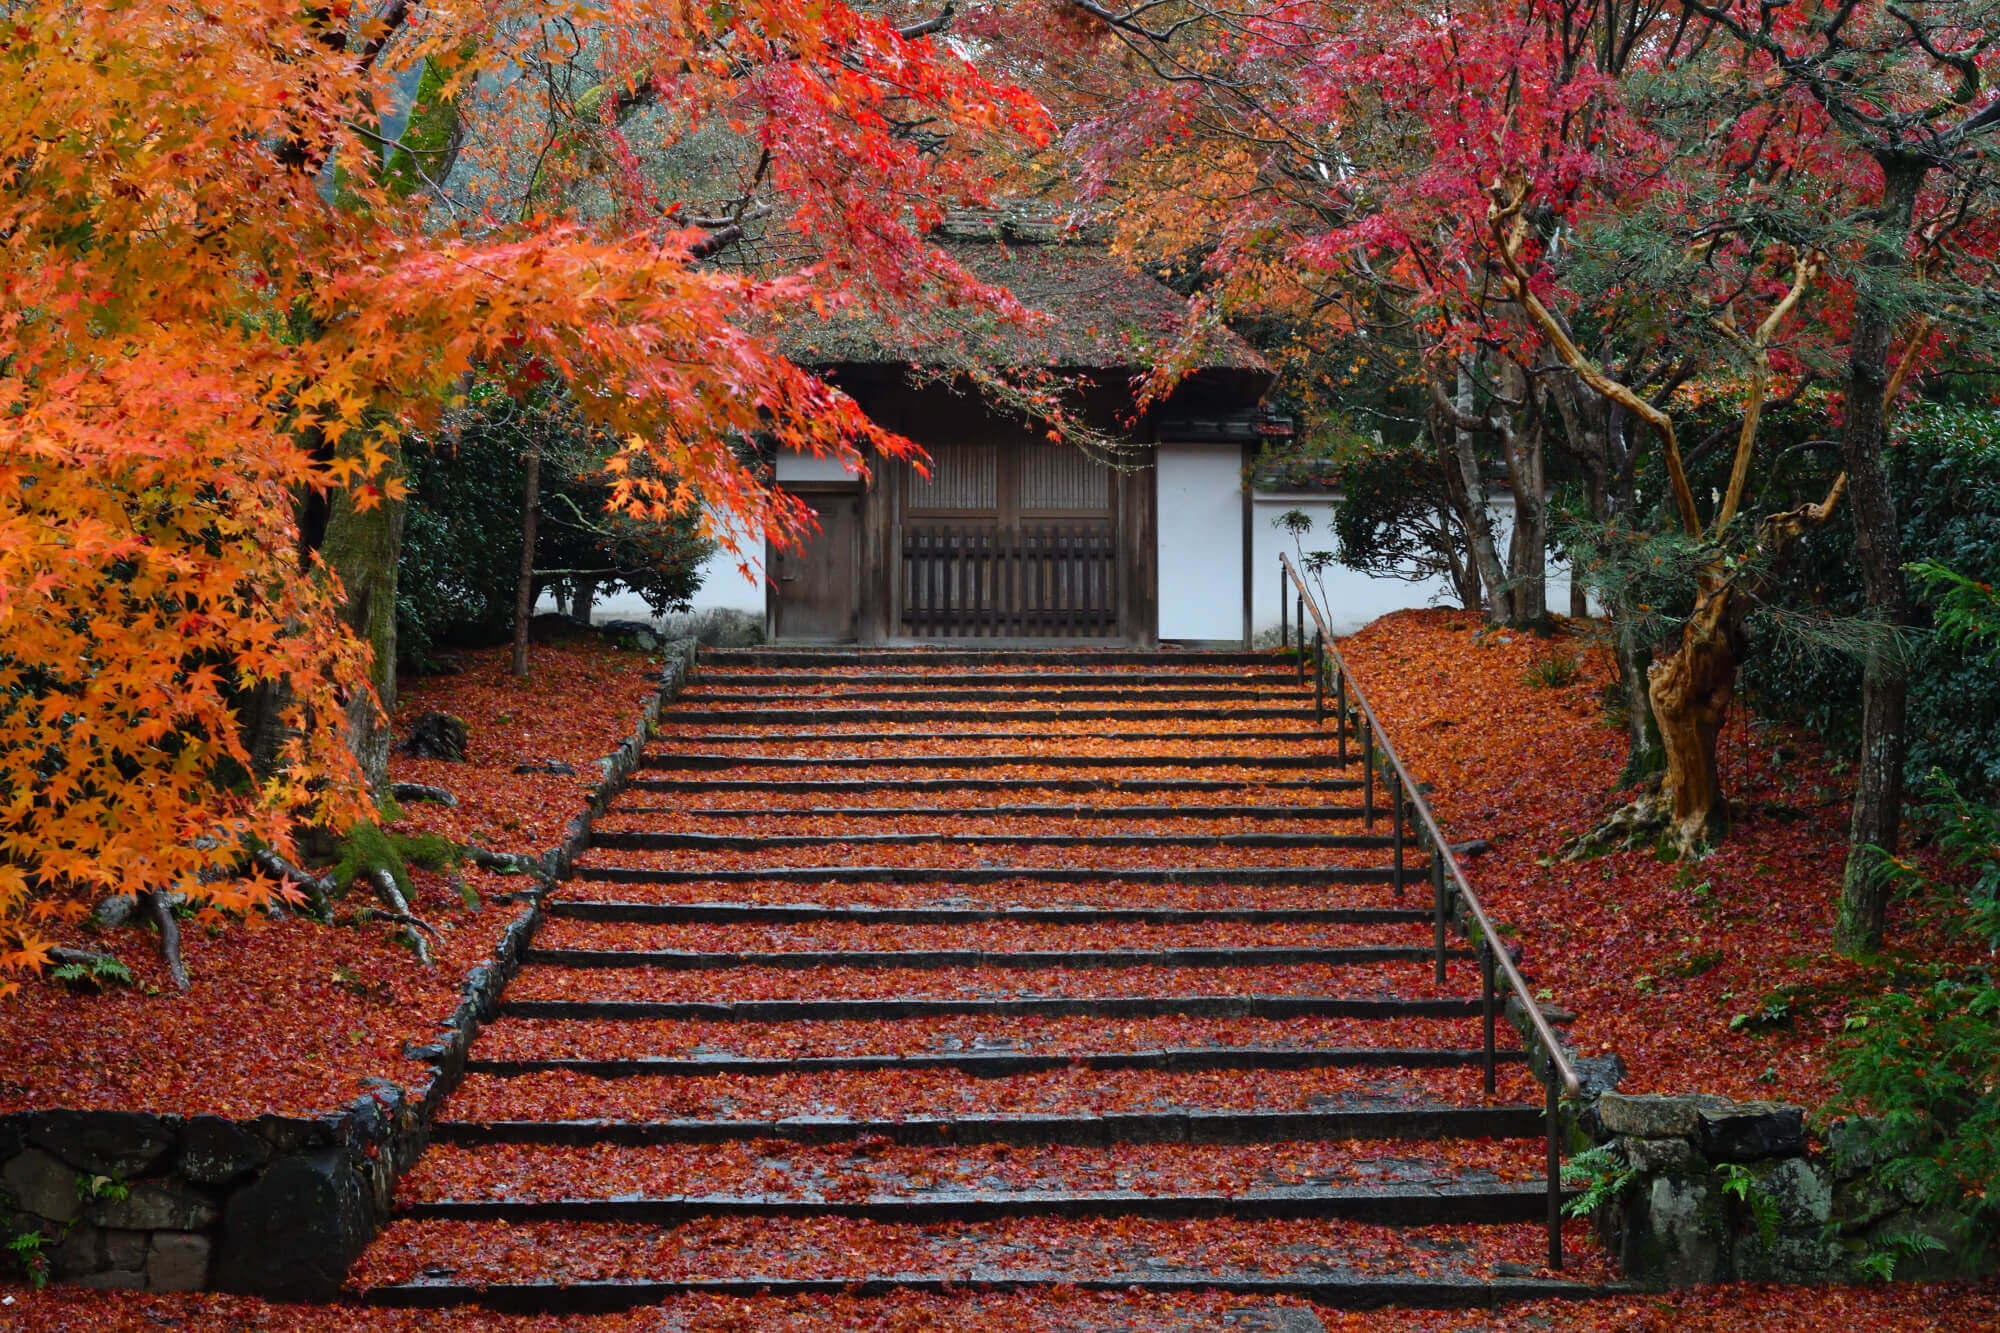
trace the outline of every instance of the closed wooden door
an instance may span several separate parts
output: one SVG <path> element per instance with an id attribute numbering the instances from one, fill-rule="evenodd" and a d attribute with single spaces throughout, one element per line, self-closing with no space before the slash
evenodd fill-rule
<path id="1" fill-rule="evenodd" d="M 819 530 L 798 549 L 777 553 L 771 563 L 776 637 L 790 641 L 849 642 L 856 640 L 860 598 L 859 547 L 861 495 L 857 492 L 826 492 L 800 495 L 817 510 Z"/>
<path id="2" fill-rule="evenodd" d="M 931 475 L 907 474 L 897 545 L 899 597 L 897 632 L 906 637 L 1115 638 L 1119 627 L 1115 475 L 1106 466 L 1070 445 L 1036 440 L 1002 443 L 965 442 L 931 447 Z"/>

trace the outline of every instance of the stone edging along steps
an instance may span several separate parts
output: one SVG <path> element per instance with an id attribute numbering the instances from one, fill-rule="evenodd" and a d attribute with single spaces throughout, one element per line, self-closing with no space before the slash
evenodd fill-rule
<path id="1" fill-rule="evenodd" d="M 501 991 L 518 968 L 541 920 L 540 891 L 515 894 L 526 902 L 497 936 L 492 962 L 469 969 L 456 1005 L 431 1040 L 405 1048 L 421 1069 L 404 1087 L 385 1079 L 365 1080 L 367 1091 L 348 1105 L 316 1116 L 261 1115 L 245 1120 L 104 1110 L 39 1110 L 0 1115 L 0 1181 L 15 1214 L 62 1234 L 63 1279 L 160 1291 L 219 1289 L 286 1299 L 332 1299 L 341 1295 L 347 1270 L 392 1213 L 396 1180 L 423 1154 L 436 1112 L 464 1075 L 467 1053 L 481 1026 L 498 1015 Z M 543 884 L 563 876 L 586 843 L 590 816 L 604 809 L 636 765 L 655 719 L 686 683 L 693 666 L 693 644 L 669 645 L 659 685 L 634 733 L 600 764 L 604 774 L 588 811 L 574 820 L 562 843 L 539 857 Z M 128 1187 L 124 1198 L 79 1199 L 78 1174 L 112 1176 Z"/>

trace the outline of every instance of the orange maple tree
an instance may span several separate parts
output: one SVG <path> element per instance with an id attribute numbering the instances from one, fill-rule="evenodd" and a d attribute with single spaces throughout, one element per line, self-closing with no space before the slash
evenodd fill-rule
<path id="1" fill-rule="evenodd" d="M 44 962 L 50 922 L 80 918 L 95 895 L 178 891 L 207 913 L 243 912 L 291 891 L 240 872 L 246 846 L 290 852 L 301 823 L 339 827 L 370 812 L 340 725 L 347 702 L 368 692 L 369 652 L 341 623 L 341 584 L 301 536 L 301 503 L 343 492 L 362 511 L 399 493 L 389 462 L 401 433 L 449 401 L 472 369 L 563 380 L 586 412 L 625 441 L 613 465 L 615 503 L 639 517 L 707 510 L 784 541 L 807 530 L 811 514 L 741 459 L 747 439 L 852 460 L 913 447 L 871 424 L 844 394 L 778 355 L 768 331 L 866 291 L 892 297 L 942 291 L 1019 318 L 1006 294 L 975 283 L 922 237 L 949 204 L 981 196 L 977 143 L 1040 131 L 1033 104 L 977 74 L 925 21 L 904 27 L 822 0 L 600 0 L 596 3 L 237 0 L 58 0 L 7 9 L 0 32 L 0 744 L 0 977 Z M 757 149 L 757 185 L 723 218 L 684 218 L 650 189 L 626 122 L 638 109 L 665 105 L 681 137 L 714 120 Z M 474 212 L 451 203 L 433 176 L 443 164 L 388 132 L 419 74 L 441 104 L 483 117 L 485 197 Z M 590 68 L 595 90 L 554 133 L 523 114 L 516 95 L 554 40 L 575 45 L 569 68 Z M 709 262 L 755 211 L 789 241 L 784 265 Z M 253 695 L 276 702 L 278 754 L 252 756 L 242 721 Z"/>

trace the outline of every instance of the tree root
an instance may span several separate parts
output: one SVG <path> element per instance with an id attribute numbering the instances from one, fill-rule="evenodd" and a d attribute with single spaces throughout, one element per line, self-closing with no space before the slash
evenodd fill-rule
<path id="1" fill-rule="evenodd" d="M 403 925 L 402 934 L 411 946 L 420 965 L 428 966 L 431 960 L 428 946 L 419 930 L 427 932 L 434 938 L 441 938 L 435 929 L 415 916 L 391 873 L 385 869 L 376 869 L 367 876 L 369 883 L 388 910 L 380 913 Z"/>
<path id="2" fill-rule="evenodd" d="M 466 844 L 462 849 L 467 859 L 480 868 L 511 874 L 524 874 L 545 882 L 549 877 L 547 868 L 540 858 L 516 853 L 494 852 L 474 844 Z"/>
<path id="3" fill-rule="evenodd" d="M 392 782 L 390 786 L 390 795 L 397 801 L 410 801 L 434 803 L 449 808 L 457 808 L 458 800 L 452 793 L 442 787 L 414 782 Z"/>
<path id="4" fill-rule="evenodd" d="M 1682 822 L 1675 819 L 1671 799 L 1658 790 L 1640 793 L 1634 800 L 1605 817 L 1597 826 L 1562 846 L 1561 859 L 1571 862 L 1582 861 L 1614 851 L 1643 848 L 1654 850 L 1668 859 L 1697 860 L 1706 855 L 1710 847 L 1707 831 L 1699 822 Z"/>
<path id="5" fill-rule="evenodd" d="M 160 951 L 173 982 L 179 991 L 186 992 L 192 987 L 182 954 L 179 925 L 168 897 L 160 893 L 145 894 L 149 911 L 160 933 Z"/>
<path id="6" fill-rule="evenodd" d="M 279 880 L 295 884 L 304 892 L 315 915 L 324 920 L 331 914 L 330 900 L 335 887 L 328 878 L 311 875 L 267 848 L 258 848 L 251 853 L 254 864 Z"/>

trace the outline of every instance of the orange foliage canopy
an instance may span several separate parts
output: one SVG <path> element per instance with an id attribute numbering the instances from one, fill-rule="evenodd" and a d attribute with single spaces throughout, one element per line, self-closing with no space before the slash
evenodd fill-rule
<path id="1" fill-rule="evenodd" d="M 105 893 L 179 889 L 208 910 L 246 910 L 281 890 L 235 875 L 246 840 L 288 851 L 299 819 L 340 826 L 366 812 L 357 770 L 340 739 L 343 700 L 368 688 L 366 650 L 339 626 L 340 586 L 299 539 L 301 497 L 347 487 L 364 509 L 395 488 L 383 466 L 400 431 L 446 400 L 475 365 L 561 374 L 584 409 L 627 441 L 615 463 L 617 503 L 639 516 L 684 513 L 704 503 L 785 540 L 811 520 L 733 452 L 750 437 L 859 462 L 862 451 L 906 452 L 835 389 L 784 361 L 757 333 L 842 300 L 858 274 L 891 296 L 953 287 L 1006 313 L 1006 296 L 977 286 L 919 238 L 947 204 L 980 193 L 966 144 L 1040 130 L 1030 104 L 980 78 L 946 46 L 822 0 L 599 0 L 595 3 L 236 0 L 49 0 L 0 18 L 0 738 L 0 973 L 40 965 L 43 926 Z M 445 73 L 446 98 L 516 86 L 552 32 L 587 49 L 619 105 L 668 100 L 690 122 L 713 112 L 760 146 L 801 260 L 776 273 L 701 264 L 703 237 L 639 188 L 632 153 L 594 154 L 623 178 L 588 215 L 548 182 L 578 155 L 545 149 L 523 198 L 469 218 L 378 180 L 386 115 L 421 65 Z M 252 765 L 239 718 L 253 691 L 282 703 L 281 762 Z M 932 117 L 961 128 L 965 140 L 941 151 L 905 131 Z M 488 133 L 533 157 L 540 126 Z M 608 106 L 597 138 L 619 136 Z"/>

